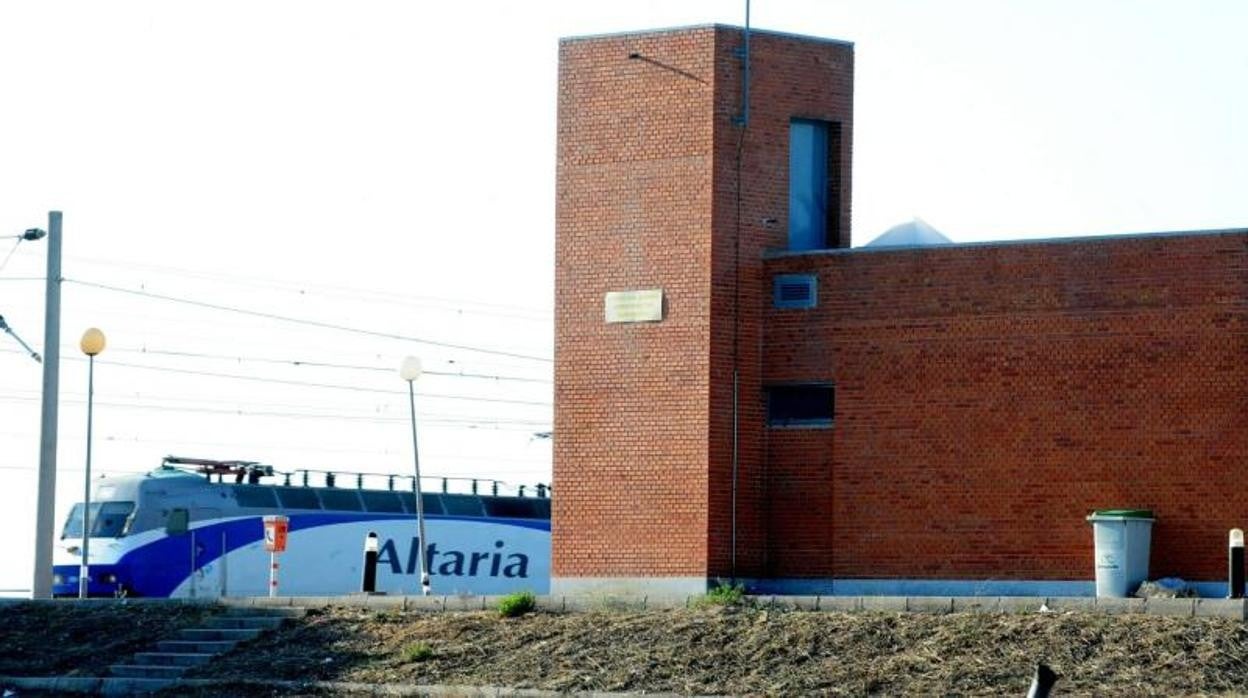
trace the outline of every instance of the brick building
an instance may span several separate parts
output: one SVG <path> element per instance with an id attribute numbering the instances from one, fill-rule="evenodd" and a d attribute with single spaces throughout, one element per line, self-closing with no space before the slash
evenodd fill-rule
<path id="1" fill-rule="evenodd" d="M 1089 593 L 1093 552 L 1086 514 L 1093 508 L 1140 507 L 1156 511 L 1151 572 L 1202 581 L 1222 578 L 1226 529 L 1248 524 L 1248 499 L 1238 473 L 1248 437 L 1244 327 L 1248 314 L 1248 230 L 919 247 L 849 249 L 854 47 L 841 41 L 705 26 L 564 40 L 560 46 L 557 201 L 553 592 L 688 593 L 718 578 L 744 579 L 760 590 L 831 593 Z"/>

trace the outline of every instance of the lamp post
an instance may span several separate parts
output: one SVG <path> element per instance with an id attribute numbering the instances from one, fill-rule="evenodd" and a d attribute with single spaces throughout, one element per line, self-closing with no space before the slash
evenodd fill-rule
<path id="1" fill-rule="evenodd" d="M 421 479 L 417 439 L 416 418 L 414 399 L 414 381 L 423 373 L 420 359 L 411 355 L 402 360 L 399 371 L 400 375 L 409 384 L 409 403 L 410 407 L 415 475 L 414 481 L 418 528 L 418 538 L 422 594 L 428 596 L 431 592 L 430 575 L 428 569 L 427 544 L 425 533 Z"/>
<path id="2" fill-rule="evenodd" d="M 86 440 L 86 463 L 84 479 L 83 519 L 80 572 L 79 579 L 79 599 L 88 598 L 89 580 L 90 486 L 93 409 L 93 378 L 94 358 L 105 349 L 106 340 L 103 332 L 96 328 L 90 328 L 84 332 L 80 341 L 80 350 L 89 357 L 88 404 L 88 414 Z"/>

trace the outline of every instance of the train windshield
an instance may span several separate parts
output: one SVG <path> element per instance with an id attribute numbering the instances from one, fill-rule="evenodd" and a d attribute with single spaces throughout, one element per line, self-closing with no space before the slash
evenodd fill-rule
<path id="1" fill-rule="evenodd" d="M 133 502 L 115 502 L 92 502 L 90 508 L 91 537 L 106 537 L 115 538 L 125 535 L 129 518 L 135 507 Z M 65 524 L 61 539 L 81 537 L 83 533 L 83 504 L 79 503 L 74 505 Z"/>

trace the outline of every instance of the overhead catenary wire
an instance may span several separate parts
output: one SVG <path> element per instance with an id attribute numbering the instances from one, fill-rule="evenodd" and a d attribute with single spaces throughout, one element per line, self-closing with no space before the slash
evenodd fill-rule
<path id="1" fill-rule="evenodd" d="M 111 360 L 97 360 L 96 364 L 101 364 L 141 370 L 208 377 L 302 387 L 308 387 L 397 396 L 406 396 L 406 391 L 351 385 L 294 380 L 189 369 L 147 365 Z M 426 392 L 422 391 L 419 396 L 426 398 L 543 407 L 552 407 L 553 403 L 545 401 L 498 398 Z M 64 360 L 79 361 L 87 361 L 83 357 L 66 356 Z"/>
<path id="2" fill-rule="evenodd" d="M 65 282 L 85 287 L 148 298 L 197 307 L 233 313 L 294 324 L 380 338 L 412 342 L 436 347 L 539 362 L 552 363 L 552 358 L 469 345 L 446 342 L 408 335 L 353 327 L 303 318 L 297 318 L 284 315 L 162 294 L 76 279 L 64 278 Z"/>
<path id="3" fill-rule="evenodd" d="M 94 405 L 123 409 L 152 410 L 225 415 L 233 416 L 270 417 L 301 419 L 327 419 L 376 423 L 406 422 L 409 417 L 388 417 L 319 413 L 307 413 L 238 409 L 233 410 L 225 409 L 140 404 L 95 400 Z M 535 428 L 549 427 L 549 423 L 538 420 L 493 420 L 451 419 L 431 417 L 420 420 L 425 424 L 461 426 L 467 428 L 499 428 L 506 426 L 524 426 L 519 431 L 528 431 Z M 40 399 L 35 397 L 24 397 L 6 396 L 0 398 L 0 402 L 31 402 Z M 63 403 L 76 404 L 86 404 L 86 400 L 62 400 Z"/>
<path id="4" fill-rule="evenodd" d="M 278 358 L 179 351 L 175 350 L 152 349 L 145 347 L 134 348 L 110 347 L 109 351 L 163 356 L 208 359 L 241 363 L 257 363 L 303 367 L 366 371 L 380 373 L 394 373 L 395 369 L 391 367 L 372 366 L 296 359 L 282 359 Z M 430 370 L 424 370 L 424 374 L 449 377 L 550 384 L 550 379 L 494 374 Z"/>
<path id="5" fill-rule="evenodd" d="M 345 298 L 368 297 L 391 299 L 394 305 L 427 308 L 459 313 L 478 314 L 545 322 L 552 320 L 550 310 L 524 306 L 430 296 L 420 296 L 344 286 L 281 280 L 152 264 L 69 255 L 66 259 L 98 265 L 130 269 L 139 269 L 174 274 L 180 278 L 191 277 L 226 280 L 243 285 L 285 291 L 302 295 L 320 295 Z M 520 314 L 501 311 L 519 311 Z M 446 306 L 431 305 L 438 302 Z M 539 314 L 543 317 L 529 317 Z"/>
<path id="6" fill-rule="evenodd" d="M 230 405 L 234 409 L 228 410 L 231 414 L 238 412 L 295 410 L 302 414 L 317 408 L 307 404 L 259 402 L 243 399 L 221 399 L 215 398 L 165 395 L 142 392 L 126 392 L 112 395 L 113 400 L 125 400 L 130 404 L 183 404 L 199 406 L 206 405 Z M 501 414 L 460 414 L 421 410 L 417 414 L 420 419 L 462 420 L 468 422 L 490 423 L 495 422 L 549 424 L 548 420 Z M 343 411 L 343 405 L 335 405 L 332 412 L 313 412 L 330 416 L 356 416 L 362 418 L 378 415 L 406 413 L 406 406 L 383 404 Z M 32 401 L 41 397 L 38 391 L 17 390 L 0 396 L 0 401 Z M 79 403 L 86 393 L 72 392 L 61 392 L 62 396 L 73 397 Z M 170 406 L 174 410 L 179 408 Z"/>

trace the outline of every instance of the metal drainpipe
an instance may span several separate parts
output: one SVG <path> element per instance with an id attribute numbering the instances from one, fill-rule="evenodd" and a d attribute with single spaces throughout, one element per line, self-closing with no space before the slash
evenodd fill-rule
<path id="1" fill-rule="evenodd" d="M 734 246 L 734 282 L 732 424 L 731 533 L 731 549 L 730 566 L 732 582 L 737 582 L 737 514 L 739 455 L 739 360 L 740 249 L 741 239 L 741 168 L 743 139 L 749 122 L 750 58 L 750 0 L 746 0 L 743 55 L 744 64 L 741 115 L 738 120 L 742 130 L 739 136 L 736 163 L 736 226 Z"/>

